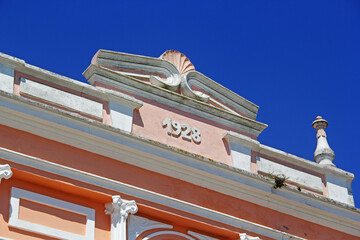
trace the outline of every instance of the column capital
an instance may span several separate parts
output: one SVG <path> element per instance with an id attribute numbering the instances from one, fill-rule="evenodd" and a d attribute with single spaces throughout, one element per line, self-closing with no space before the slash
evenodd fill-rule
<path id="1" fill-rule="evenodd" d="M 105 209 L 106 207 L 105 213 L 109 215 L 111 215 L 111 240 L 126 240 L 126 233 L 127 229 L 126 227 L 126 223 L 129 213 L 134 214 L 138 211 L 138 208 L 135 201 L 130 201 L 124 200 L 118 195 L 112 197 L 113 202 L 105 204 Z"/>
<path id="2" fill-rule="evenodd" d="M 10 166 L 7 164 L 3 164 L 5 165 L 0 165 L 0 182 L 1 184 L 1 179 L 8 179 L 12 176 L 12 172 Z"/>
<path id="3" fill-rule="evenodd" d="M 134 214 L 136 213 L 138 209 L 135 200 L 129 201 L 121 199 L 120 195 L 115 195 L 117 196 L 112 196 L 113 202 L 105 205 L 106 208 L 105 213 L 109 215 L 119 215 L 124 218 L 127 219 L 129 213 Z"/>

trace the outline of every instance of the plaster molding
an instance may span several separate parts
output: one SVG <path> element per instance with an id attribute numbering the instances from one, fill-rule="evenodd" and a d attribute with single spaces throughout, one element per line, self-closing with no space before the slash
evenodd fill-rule
<path id="1" fill-rule="evenodd" d="M 195 70 L 189 59 L 182 53 L 173 50 L 167 51 L 159 58 L 155 58 L 105 50 L 99 50 L 93 58 L 92 65 L 102 66 L 108 69 L 112 69 L 116 68 L 116 72 L 123 75 L 145 78 L 149 79 L 153 85 L 173 91 L 177 91 L 180 85 L 182 92 L 189 97 L 195 97 L 195 99 L 206 102 L 208 99 L 207 95 L 191 89 L 191 84 L 196 86 L 218 99 L 234 108 L 239 110 L 255 121 L 257 113 L 259 107 L 242 97 L 238 95 Z M 90 64 L 89 68 L 82 74 L 88 79 L 91 84 L 89 73 Z M 224 109 L 229 110 L 229 108 Z"/>
<path id="2" fill-rule="evenodd" d="M 256 119 L 259 106 L 251 102 L 228 89 L 221 85 L 215 81 L 199 72 L 195 71 L 191 71 L 186 73 L 182 76 L 188 87 L 191 89 L 192 85 L 202 90 L 211 96 L 209 101 L 216 105 L 220 105 L 222 109 L 223 108 L 232 113 L 239 114 L 218 101 L 213 98 L 215 98 L 237 110 L 254 120 Z"/>
<path id="3" fill-rule="evenodd" d="M 303 193 L 287 188 L 275 192 L 272 188 L 272 183 L 267 182 L 259 176 L 236 169 L 223 164 L 215 163 L 188 153 L 181 153 L 170 147 L 152 142 L 145 139 L 105 125 L 100 123 L 76 116 L 57 110 L 53 112 L 49 107 L 41 108 L 41 104 L 29 105 L 29 101 L 19 101 L 20 97 L 5 98 L 0 94 L 0 124 L 26 131 L 52 140 L 76 146 L 82 149 L 99 154 L 134 165 L 140 165 L 152 171 L 177 178 L 218 192 L 242 199 L 246 199 L 256 204 L 263 206 L 312 222 L 339 230 L 354 235 L 360 235 L 360 221 L 359 212 L 349 206 L 320 197 Z M 45 161 L 1 148 L 0 155 L 4 159 L 8 159 L 15 162 L 69 177 L 81 181 L 123 192 L 124 190 L 119 183 L 73 169 L 55 165 L 50 162 Z M 167 206 L 169 203 L 152 195 L 146 196 L 141 192 L 134 191 L 125 187 L 130 195 L 134 194 L 158 202 L 162 202 Z M 225 218 L 224 221 L 232 225 L 234 224 L 245 230 L 251 231 L 254 229 Z M 183 209 L 183 205 L 178 206 L 176 201 L 169 205 L 177 209 Z M 273 235 L 272 231 L 264 230 L 266 235 Z M 208 216 L 207 212 L 200 212 L 201 215 Z M 342 170 L 339 174 L 348 174 Z M 289 200 L 292 204 L 289 209 Z M 314 163 L 319 169 L 320 165 Z M 212 181 L 208 181 L 211 177 Z M 216 220 L 217 216 L 213 216 Z"/>
<path id="4" fill-rule="evenodd" d="M 255 151 L 260 149 L 260 144 L 257 140 L 251 139 L 251 138 L 241 134 L 231 131 L 226 131 L 223 135 L 223 139 L 227 140 L 228 142 L 232 142 L 240 144 L 248 147 Z"/>
<path id="5" fill-rule="evenodd" d="M 162 235 L 173 235 L 182 237 L 188 240 L 197 240 L 185 234 L 179 232 L 171 231 L 160 231 L 158 232 L 152 233 L 144 237 L 142 240 L 151 240 L 153 238 L 158 237 Z"/>
<path id="6" fill-rule="evenodd" d="M 202 234 L 201 234 L 191 231 L 186 232 L 190 235 L 194 236 L 195 237 L 200 240 L 218 240 L 220 239 L 210 237 Z"/>
<path id="7" fill-rule="evenodd" d="M 12 187 L 11 192 L 10 203 L 9 222 L 9 226 L 31 232 L 47 236 L 58 238 L 64 240 L 95 240 L 95 210 L 90 208 L 54 198 L 40 194 L 17 188 Z M 86 216 L 85 235 L 73 233 L 55 228 L 42 225 L 19 219 L 20 203 L 20 199 L 25 199 L 41 204 L 52 207 Z"/>
<path id="8" fill-rule="evenodd" d="M 106 207 L 105 213 L 111 216 L 111 240 L 126 240 L 126 230 L 127 230 L 126 226 L 126 222 L 129 214 L 135 214 L 138 210 L 137 206 L 135 201 L 130 201 L 122 200 L 120 196 L 118 195 L 112 197 L 113 202 L 112 203 L 108 203 L 104 206 Z"/>
<path id="9" fill-rule="evenodd" d="M 192 98 L 196 99 L 202 102 L 208 102 L 210 98 L 209 95 L 203 93 L 199 91 L 192 90 L 188 83 L 188 79 L 187 78 L 188 74 L 184 74 L 182 77 L 180 85 L 181 87 L 181 91 L 184 95 L 189 97 Z M 227 108 L 226 110 L 228 110 Z"/>
<path id="10" fill-rule="evenodd" d="M 129 219 L 128 230 L 128 240 L 135 240 L 139 235 L 148 230 L 155 229 L 162 229 L 167 228 L 172 230 L 173 226 L 145 218 L 134 215 L 130 215 Z"/>
<path id="11" fill-rule="evenodd" d="M 228 131 L 223 134 L 223 139 L 224 139 L 228 142 L 231 154 L 232 164 L 235 167 L 246 171 L 251 172 L 252 150 L 255 150 L 259 148 L 259 142 L 241 134 L 236 133 L 231 131 Z"/>
<path id="12" fill-rule="evenodd" d="M 240 239 L 238 240 L 260 240 L 260 238 L 258 237 L 248 237 L 246 233 L 242 233 L 240 234 L 239 235 Z"/>
<path id="13" fill-rule="evenodd" d="M 95 97 L 107 100 L 115 98 L 120 98 L 124 101 L 126 101 L 130 104 L 133 103 L 135 108 L 141 107 L 142 102 L 138 100 L 131 96 L 116 91 L 99 89 L 99 88 L 90 85 L 58 74 L 49 71 L 26 63 L 25 61 L 0 52 L 0 63 L 12 68 L 17 71 L 30 75 L 36 78 L 39 78 L 58 85 L 67 88 Z"/>
<path id="14" fill-rule="evenodd" d="M 3 164 L 5 165 L 0 165 L 0 184 L 2 179 L 7 179 L 11 178 L 12 174 L 13 174 L 9 165 L 7 164 Z"/>
<path id="15" fill-rule="evenodd" d="M 254 120 L 226 110 L 218 107 L 212 106 L 192 98 L 162 88 L 119 73 L 115 71 L 96 65 L 90 65 L 84 73 L 84 75 L 92 85 L 95 82 L 100 82 L 136 95 L 140 95 L 148 99 L 153 100 L 166 105 L 195 115 L 233 128 L 253 135 L 258 136 L 267 126 L 267 125 Z"/>

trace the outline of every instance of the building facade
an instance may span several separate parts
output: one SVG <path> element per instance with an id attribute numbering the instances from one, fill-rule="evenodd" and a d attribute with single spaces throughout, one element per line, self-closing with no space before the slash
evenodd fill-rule
<path id="1" fill-rule="evenodd" d="M 268 125 L 256 121 L 258 106 L 220 85 L 199 72 L 184 54 L 171 50 L 156 58 L 103 50 L 99 50 L 83 74 L 90 84 L 86 84 L 30 65 L 24 61 L 5 54 L 0 55 L 0 239 L 133 240 L 189 240 L 322 239 L 360 239 L 360 211 L 355 208 L 351 188 L 354 175 L 336 167 L 333 162 L 334 154 L 328 144 L 325 129 L 328 123 L 319 116 L 313 123 L 318 143 L 313 162 L 261 144 L 256 138 Z"/>

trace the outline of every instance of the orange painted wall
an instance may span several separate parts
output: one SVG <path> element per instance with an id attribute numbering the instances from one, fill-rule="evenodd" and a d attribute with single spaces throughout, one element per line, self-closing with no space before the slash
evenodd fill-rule
<path id="1" fill-rule="evenodd" d="M 103 176 L 153 191 L 188 202 L 216 210 L 221 212 L 264 225 L 308 239 L 360 239 L 343 233 L 278 212 L 252 203 L 219 193 L 173 178 L 162 175 L 131 165 L 119 162 L 115 160 L 66 145 L 4 126 L 0 126 L 0 146 L 16 151 L 34 156 L 67 166 Z M 5 186 L 12 184 L 11 179 L 0 185 L 1 189 Z M 36 187 L 26 183 L 27 188 L 34 188 L 41 192 L 40 187 Z M 67 196 L 71 201 L 77 201 L 70 196 Z M 92 201 L 87 204 L 94 204 Z"/>
<path id="2" fill-rule="evenodd" d="M 3 180 L 0 185 L 0 236 L 20 240 L 31 240 L 40 239 L 53 240 L 54 238 L 18 229 L 14 227 L 8 227 L 7 223 L 9 219 L 9 202 L 12 187 L 15 187 L 44 195 L 90 208 L 95 209 L 95 239 L 110 239 L 110 221 L 109 216 L 105 215 L 104 210 L 104 204 L 101 202 L 97 202 L 92 199 L 85 198 L 74 194 L 68 194 L 60 189 L 45 187 L 33 182 L 21 180 L 14 176 L 7 180 Z M 84 233 L 85 232 L 80 230 L 85 228 L 83 218 L 77 216 L 72 213 L 69 215 L 58 210 L 50 209 L 47 207 L 42 207 L 38 204 L 30 203 L 21 199 L 20 202 L 21 207 L 20 208 L 19 219 L 26 220 L 50 227 L 54 227 L 58 229 L 67 231 L 78 234 Z M 57 218 L 53 215 L 57 213 Z M 77 222 L 68 222 L 72 220 Z"/>

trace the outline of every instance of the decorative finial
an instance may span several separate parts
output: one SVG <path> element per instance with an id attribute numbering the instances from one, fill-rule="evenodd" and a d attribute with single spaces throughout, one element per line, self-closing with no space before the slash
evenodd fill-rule
<path id="1" fill-rule="evenodd" d="M 333 161 L 335 157 L 334 151 L 329 147 L 327 140 L 327 136 L 325 130 L 325 129 L 328 125 L 328 122 L 320 116 L 317 116 L 315 121 L 312 124 L 313 128 L 317 130 L 316 139 L 317 137 L 317 145 L 316 149 L 314 153 L 314 159 L 317 163 L 322 164 L 334 166 Z"/>

